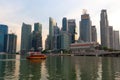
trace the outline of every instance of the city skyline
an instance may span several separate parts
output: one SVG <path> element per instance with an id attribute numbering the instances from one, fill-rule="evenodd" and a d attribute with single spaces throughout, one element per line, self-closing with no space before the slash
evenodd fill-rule
<path id="1" fill-rule="evenodd" d="M 120 27 L 120 25 L 119 21 L 117 21 L 116 17 L 119 19 L 119 16 L 118 16 L 120 12 L 118 8 L 120 3 L 113 0 L 105 0 L 107 1 L 102 0 L 98 1 L 94 0 L 89 1 L 85 0 L 76 0 L 72 1 L 66 0 L 67 1 L 62 0 L 60 1 L 56 1 L 54 0 L 50 1 L 44 0 L 46 1 L 32 0 L 30 1 L 26 0 L 22 1 L 14 0 L 11 1 L 7 0 L 1 0 L 0 7 L 1 10 L 4 10 L 0 12 L 0 23 L 3 24 L 8 25 L 9 31 L 10 33 L 11 29 L 13 33 L 17 34 L 18 38 L 18 42 L 17 51 L 20 50 L 21 31 L 22 23 L 24 22 L 32 25 L 32 31 L 33 29 L 33 24 L 36 22 L 40 22 L 43 26 L 43 35 L 45 36 L 43 39 L 43 43 L 45 43 L 45 40 L 48 34 L 49 30 L 48 31 L 49 25 L 49 17 L 51 17 L 55 19 L 58 24 L 58 25 L 61 29 L 62 25 L 62 19 L 63 17 L 67 17 L 67 19 L 76 19 L 77 27 L 77 31 L 79 35 L 79 25 L 80 17 L 82 13 L 82 9 L 86 9 L 89 11 L 86 13 L 90 14 L 91 20 L 94 25 L 96 25 L 98 36 L 98 42 L 100 42 L 100 12 L 102 9 L 106 9 L 107 11 L 109 23 L 110 26 L 113 26 L 113 29 L 118 30 L 120 30 L 119 25 Z M 54 5 L 51 4 L 55 3 L 54 4 Z M 67 7 L 66 5 L 67 2 Z M 75 6 L 70 6 L 73 5 Z M 115 5 L 117 6 L 114 6 Z"/>

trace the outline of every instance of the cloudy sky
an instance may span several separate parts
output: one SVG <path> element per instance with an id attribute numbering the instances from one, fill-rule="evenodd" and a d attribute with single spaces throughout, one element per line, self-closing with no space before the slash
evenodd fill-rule
<path id="1" fill-rule="evenodd" d="M 46 39 L 48 32 L 49 24 L 48 20 L 50 16 L 51 17 L 54 18 L 57 22 L 59 27 L 61 27 L 62 23 L 62 19 L 63 17 L 67 17 L 69 19 L 76 19 L 77 27 L 77 32 L 79 29 L 79 22 L 81 17 L 82 11 L 83 9 L 87 9 L 87 13 L 89 13 L 91 18 L 92 24 L 92 25 L 96 25 L 98 36 L 98 40 L 100 43 L 100 35 L 99 31 L 100 25 L 99 27 L 100 15 L 101 9 L 107 9 L 109 24 L 111 26 L 113 26 L 114 30 L 120 30 L 120 21 L 119 23 L 120 15 L 120 4 L 119 6 L 120 1 L 118 0 L 0 0 L 0 24 L 5 24 L 9 26 L 9 33 L 14 32 L 12 33 L 16 33 L 18 37 L 17 46 L 17 50 L 21 49 L 20 48 L 21 32 L 21 27 L 23 22 L 33 25 L 36 22 L 40 22 L 43 26 L 43 36 L 46 36 L 44 37 L 43 38 L 43 46 L 44 44 L 44 40 Z"/>

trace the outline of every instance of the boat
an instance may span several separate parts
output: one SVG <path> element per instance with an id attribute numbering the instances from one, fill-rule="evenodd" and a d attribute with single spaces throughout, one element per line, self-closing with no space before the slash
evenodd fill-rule
<path id="1" fill-rule="evenodd" d="M 29 56 L 25 57 L 28 59 L 46 59 L 46 55 L 44 54 L 39 53 L 41 52 L 29 52 Z"/>

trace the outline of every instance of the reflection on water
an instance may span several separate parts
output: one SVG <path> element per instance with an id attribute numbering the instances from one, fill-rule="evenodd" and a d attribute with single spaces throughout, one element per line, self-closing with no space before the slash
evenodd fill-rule
<path id="1" fill-rule="evenodd" d="M 27 61 L 25 56 L 15 55 L 0 55 L 0 80 L 120 80 L 120 58 L 112 57 L 96 57 L 74 56 L 70 57 L 72 56 L 50 56 L 45 60 L 37 60 L 39 61 L 34 60 L 30 61 L 28 59 Z"/>

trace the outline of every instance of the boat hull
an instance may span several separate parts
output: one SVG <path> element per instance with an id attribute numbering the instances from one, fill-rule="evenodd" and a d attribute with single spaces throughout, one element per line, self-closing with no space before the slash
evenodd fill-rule
<path id="1" fill-rule="evenodd" d="M 27 59 L 46 59 L 46 57 L 27 57 Z"/>

